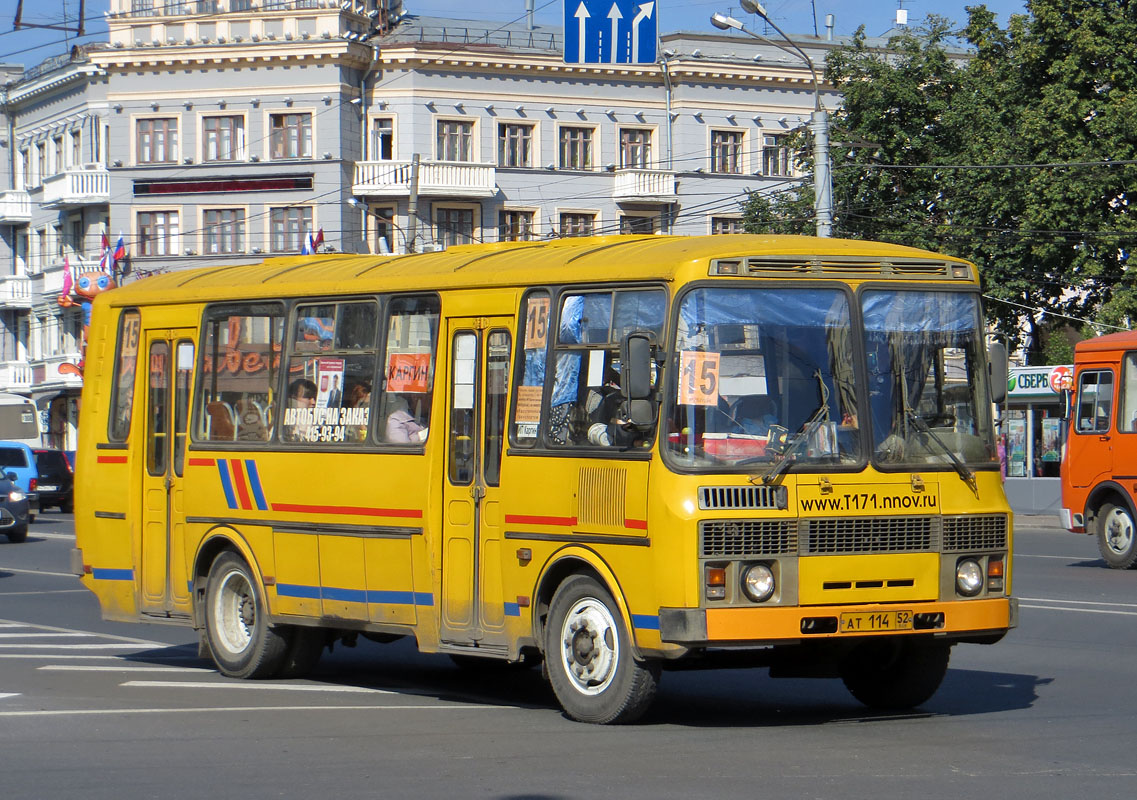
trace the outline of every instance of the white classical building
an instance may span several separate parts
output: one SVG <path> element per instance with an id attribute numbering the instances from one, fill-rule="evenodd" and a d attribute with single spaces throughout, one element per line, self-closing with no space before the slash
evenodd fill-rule
<path id="1" fill-rule="evenodd" d="M 113 244 L 122 233 L 130 257 L 118 266 L 120 281 L 193 266 L 256 261 L 275 253 L 296 253 L 310 233 L 322 230 L 326 249 L 382 254 L 441 248 L 454 243 L 622 232 L 697 234 L 737 232 L 746 193 L 775 191 L 798 181 L 787 136 L 808 122 L 817 91 L 830 110 L 841 100 L 829 86 L 816 86 L 801 57 L 738 32 L 670 32 L 660 36 L 658 62 L 643 64 L 565 64 L 561 28 L 530 25 L 518 0 L 519 22 L 508 25 L 415 17 L 400 0 L 111 0 L 108 41 L 80 48 L 29 70 L 0 66 L 0 195 L 0 389 L 34 397 L 55 446 L 73 448 L 80 378 L 59 372 L 60 363 L 80 360 L 81 313 L 58 305 L 65 267 L 97 265 L 104 233 Z M 822 75 L 825 55 L 840 40 L 795 36 Z"/>

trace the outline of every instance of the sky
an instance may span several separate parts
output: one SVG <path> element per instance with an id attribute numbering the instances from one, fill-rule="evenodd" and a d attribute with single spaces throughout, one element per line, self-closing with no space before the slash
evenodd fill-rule
<path id="1" fill-rule="evenodd" d="M 892 27 L 899 3 L 908 10 L 909 25 L 918 25 L 928 13 L 940 14 L 961 24 L 966 20 L 965 6 L 980 4 L 978 0 L 895 0 L 766 0 L 765 6 L 772 19 L 787 33 L 813 34 L 815 28 L 824 37 L 826 14 L 834 14 L 836 35 L 850 35 L 863 23 L 868 35 L 880 35 Z M 86 0 L 86 36 L 78 39 L 74 33 L 32 28 L 13 30 L 17 0 L 0 0 L 0 63 L 13 63 L 31 67 L 52 56 L 65 52 L 75 43 L 106 40 L 107 29 L 103 17 L 110 0 Z M 660 32 L 677 31 L 714 32 L 708 18 L 719 11 L 737 18 L 759 33 L 765 32 L 761 21 L 742 11 L 737 0 L 657 0 Z M 490 23 L 503 23 L 525 18 L 526 0 L 404 0 L 404 9 L 411 14 L 481 20 Z M 80 0 L 24 0 L 23 22 L 75 26 Z M 563 22 L 563 0 L 535 0 L 537 23 L 559 25 Z M 1026 0 L 987 0 L 986 6 L 996 13 L 1000 25 L 1005 27 L 1010 15 L 1024 12 Z"/>

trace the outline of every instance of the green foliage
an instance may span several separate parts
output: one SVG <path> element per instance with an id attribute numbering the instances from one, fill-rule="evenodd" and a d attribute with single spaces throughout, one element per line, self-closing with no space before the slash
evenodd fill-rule
<path id="1" fill-rule="evenodd" d="M 1137 8 L 1135 0 L 1028 0 L 1028 14 L 1014 16 L 1004 31 L 984 6 L 970 7 L 968 23 L 958 31 L 947 20 L 932 17 L 924 28 L 905 32 L 890 41 L 887 53 L 868 47 L 862 29 L 850 45 L 830 53 L 826 78 L 843 92 L 843 106 L 831 114 L 835 235 L 893 242 L 941 251 L 971 259 L 980 266 L 990 321 L 1013 338 L 1026 326 L 1038 351 L 1044 338 L 1036 331 L 1045 310 L 1119 325 L 1137 317 L 1137 283 L 1125 268 L 1128 250 L 1137 250 L 1137 222 L 1130 218 L 1128 190 L 1137 184 L 1137 164 L 1117 163 L 1137 159 Z M 770 197 L 749 196 L 744 213 L 749 230 L 811 232 L 812 187 Z M 802 169 L 812 171 L 806 148 Z"/>

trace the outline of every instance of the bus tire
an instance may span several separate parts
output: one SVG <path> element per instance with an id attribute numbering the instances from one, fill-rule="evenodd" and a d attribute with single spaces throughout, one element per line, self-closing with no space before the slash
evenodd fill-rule
<path id="1" fill-rule="evenodd" d="M 212 657 L 220 672 L 228 677 L 243 678 L 265 678 L 274 676 L 283 665 L 289 643 L 287 633 L 268 625 L 264 599 L 250 568 L 239 555 L 231 551 L 224 551 L 214 560 L 207 579 L 205 621 L 206 632 Z"/>
<path id="2" fill-rule="evenodd" d="M 1137 565 L 1137 531 L 1132 514 L 1125 505 L 1107 503 L 1103 506 L 1099 515 L 1097 527 L 1097 540 L 1099 551 L 1109 567 L 1116 569 L 1130 569 Z"/>
<path id="3" fill-rule="evenodd" d="M 577 575 L 567 579 L 557 590 L 552 600 L 545 630 L 545 666 L 553 691 L 567 715 L 578 721 L 601 724 L 634 722 L 647 710 L 655 696 L 660 674 L 659 664 L 652 662 L 640 662 L 634 658 L 629 634 L 625 628 L 620 612 L 608 591 L 590 576 Z"/>
<path id="4" fill-rule="evenodd" d="M 840 673 L 845 686 L 856 699 L 869 708 L 884 710 L 906 710 L 920 705 L 932 697 L 941 684 L 948 667 L 951 645 L 946 643 L 921 643 L 904 640 L 874 640 L 855 648 L 842 663 Z"/>

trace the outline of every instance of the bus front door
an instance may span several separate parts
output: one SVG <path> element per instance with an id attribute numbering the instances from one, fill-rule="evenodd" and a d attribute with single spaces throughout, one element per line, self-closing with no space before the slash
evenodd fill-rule
<path id="1" fill-rule="evenodd" d="M 505 609 L 502 580 L 502 555 L 503 537 L 500 492 L 500 467 L 505 438 L 509 390 L 511 337 L 508 319 L 500 318 L 449 320 L 450 368 L 446 438 L 446 472 L 444 488 L 440 635 L 443 647 L 467 652 L 478 647 L 499 654 L 506 648 Z"/>
<path id="2" fill-rule="evenodd" d="M 183 543 L 185 522 L 183 481 L 194 356 L 193 332 L 186 330 L 147 330 L 144 339 L 148 360 L 146 396 L 145 445 L 142 493 L 141 589 L 140 608 L 145 615 L 180 616 L 190 614 L 190 600 Z"/>

